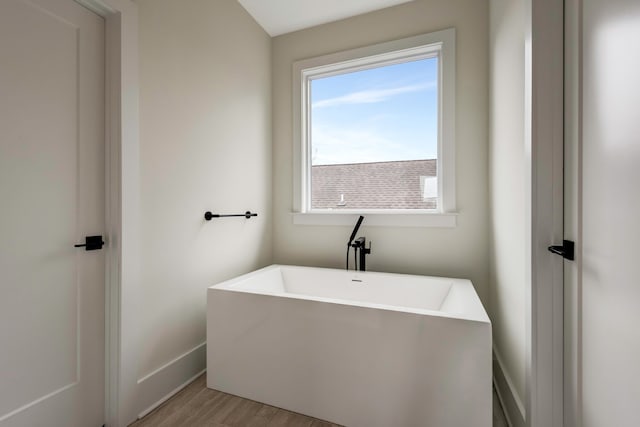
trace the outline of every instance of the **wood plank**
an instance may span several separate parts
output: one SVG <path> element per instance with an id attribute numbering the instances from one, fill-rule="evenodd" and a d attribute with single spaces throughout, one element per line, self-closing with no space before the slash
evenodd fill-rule
<path id="1" fill-rule="evenodd" d="M 198 426 L 207 423 L 211 424 L 216 423 L 226 425 L 223 421 L 228 416 L 242 403 L 244 399 L 223 393 L 217 392 L 220 394 L 220 398 L 201 408 L 201 410 L 184 420 L 180 426 L 185 425 L 191 425 Z"/>
<path id="2" fill-rule="evenodd" d="M 158 420 L 163 420 L 171 416 L 182 409 L 187 402 L 189 401 L 203 389 L 206 387 L 206 374 L 199 377 L 186 387 L 143 418 L 130 425 L 130 427 L 154 427 L 159 425 Z"/>
<path id="3" fill-rule="evenodd" d="M 142 419 L 134 423 L 129 427 L 342 427 L 335 424 L 257 402 L 206 388 L 206 379 L 203 375 L 155 410 Z M 508 427 L 507 423 L 495 391 L 493 391 L 493 427 Z"/>
<path id="4" fill-rule="evenodd" d="M 314 419 L 303 415 L 281 409 L 279 409 L 274 416 L 268 426 L 273 427 L 310 427 Z"/>
<path id="5" fill-rule="evenodd" d="M 264 427 L 268 426 L 272 419 L 275 415 L 279 409 L 272 406 L 267 405 L 263 405 L 254 417 L 248 422 L 247 427 Z"/>
<path id="6" fill-rule="evenodd" d="M 498 398 L 495 390 L 492 391 L 493 397 L 493 427 L 509 427 L 507 422 L 502 408 Z"/>
<path id="7" fill-rule="evenodd" d="M 312 422 L 311 427 L 340 427 L 342 426 L 325 421 L 316 419 Z"/>
<path id="8" fill-rule="evenodd" d="M 230 427 L 245 426 L 253 419 L 262 407 L 262 404 L 251 400 L 245 399 L 235 396 L 230 396 L 230 400 L 222 407 L 213 408 L 202 415 L 198 420 L 201 421 L 215 421 Z"/>
<path id="9" fill-rule="evenodd" d="M 211 407 L 221 406 L 225 405 L 224 401 L 228 396 L 217 391 L 204 388 L 184 405 L 180 410 L 165 419 L 158 419 L 156 426 L 161 427 L 176 427 L 180 426 L 193 425 L 194 419 L 198 417 L 204 412 L 208 411 Z"/>

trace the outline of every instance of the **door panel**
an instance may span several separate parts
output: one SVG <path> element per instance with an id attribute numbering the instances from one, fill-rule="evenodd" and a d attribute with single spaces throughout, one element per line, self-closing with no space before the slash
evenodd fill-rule
<path id="1" fill-rule="evenodd" d="M 85 252 L 72 247 L 86 235 L 103 233 L 104 222 L 104 24 L 102 19 L 70 0 L 1 0 L 0 5 L 0 211 L 0 344 L 0 426 L 46 425 L 77 426 L 101 425 L 103 420 L 104 348 L 104 264 L 102 251 Z"/>
<path id="2" fill-rule="evenodd" d="M 640 194 L 638 187 L 640 180 L 640 125 L 638 105 L 640 101 L 640 81 L 637 76 L 640 65 L 640 4 L 637 0 L 590 0 L 583 3 L 583 169 L 582 207 L 583 223 L 582 304 L 582 423 L 586 427 L 638 425 L 637 411 L 640 400 L 640 303 L 640 224 Z"/>

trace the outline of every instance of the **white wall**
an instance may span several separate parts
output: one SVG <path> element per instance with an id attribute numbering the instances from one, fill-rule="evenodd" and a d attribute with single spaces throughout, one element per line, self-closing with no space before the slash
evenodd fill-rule
<path id="1" fill-rule="evenodd" d="M 490 0 L 490 108 L 489 167 L 491 226 L 490 245 L 490 274 L 489 287 L 494 346 L 502 372 L 507 379 L 507 390 L 502 391 L 512 393 L 521 408 L 525 398 L 526 304 L 525 178 L 524 78 L 525 42 L 524 38 L 525 16 L 525 6 L 523 0 Z"/>
<path id="2" fill-rule="evenodd" d="M 140 47 L 140 94 L 141 230 L 140 237 L 141 279 L 136 321 L 122 327 L 138 329 L 138 407 L 141 411 L 204 367 L 205 313 L 205 289 L 214 283 L 272 263 L 271 100 L 271 40 L 236 1 L 184 0 L 138 0 Z M 223 213 L 257 212 L 260 216 L 251 219 L 235 218 L 204 221 L 203 215 L 206 210 Z"/>
<path id="3" fill-rule="evenodd" d="M 277 263 L 344 268 L 345 244 L 353 227 L 315 226 L 292 225 L 292 206 L 292 63 L 297 60 L 449 28 L 455 26 L 457 39 L 456 145 L 458 227 L 453 229 L 419 228 L 367 227 L 366 218 L 360 232 L 373 242 L 372 254 L 366 259 L 369 270 L 463 277 L 472 280 L 485 304 L 487 303 L 488 259 L 487 116 L 488 94 L 488 5 L 486 1 L 470 0 L 416 0 L 410 3 L 273 38 L 273 51 L 274 245 L 274 258 Z"/>

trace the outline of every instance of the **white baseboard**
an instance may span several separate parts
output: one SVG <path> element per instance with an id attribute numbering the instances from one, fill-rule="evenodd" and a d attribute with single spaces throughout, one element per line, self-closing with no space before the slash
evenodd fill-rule
<path id="1" fill-rule="evenodd" d="M 499 355 L 494 348 L 494 356 L 493 371 L 494 385 L 500 402 L 505 413 L 505 417 L 510 427 L 525 427 L 525 409 L 521 399 L 514 386 L 508 374 L 504 369 Z"/>
<path id="2" fill-rule="evenodd" d="M 205 371 L 206 363 L 206 342 L 205 342 L 188 351 L 137 381 L 138 388 L 137 392 L 138 398 L 138 418 L 142 418 L 181 390 L 194 380 Z"/>

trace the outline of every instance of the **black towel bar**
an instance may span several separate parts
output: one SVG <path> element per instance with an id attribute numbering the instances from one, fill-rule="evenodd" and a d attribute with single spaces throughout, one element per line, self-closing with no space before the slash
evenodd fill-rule
<path id="1" fill-rule="evenodd" d="M 252 213 L 251 211 L 247 211 L 243 214 L 213 214 L 212 212 L 208 211 L 204 213 L 204 216 L 205 220 L 209 221 L 213 218 L 234 217 L 244 217 L 248 219 L 251 217 L 255 217 L 259 215 L 256 213 Z"/>

